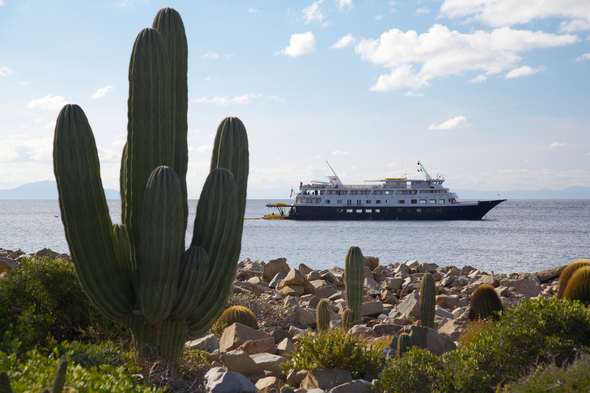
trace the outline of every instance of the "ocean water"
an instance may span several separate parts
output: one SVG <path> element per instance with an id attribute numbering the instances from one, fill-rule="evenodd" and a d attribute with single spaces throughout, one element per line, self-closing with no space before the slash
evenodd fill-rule
<path id="1" fill-rule="evenodd" d="M 492 210 L 481 221 L 349 221 L 335 222 L 329 221 L 245 220 L 240 259 L 247 258 L 266 261 L 284 256 L 291 268 L 303 263 L 315 269 L 324 269 L 336 266 L 344 267 L 344 261 L 348 248 L 353 245 L 359 246 L 364 255 L 379 257 L 381 265 L 415 259 L 421 262 L 435 263 L 441 266 L 454 265 L 460 267 L 467 265 L 486 271 L 503 272 L 532 272 L 568 263 L 579 258 L 590 259 L 590 200 L 508 200 Z M 33 252 L 46 247 L 58 252 L 68 252 L 57 200 L 0 200 L 0 247 L 7 249 L 20 248 L 26 252 Z M 246 217 L 257 218 L 270 212 L 265 204 L 290 201 L 247 200 Z M 189 204 L 189 225 L 187 231 L 187 244 L 190 243 L 197 201 L 191 200 Z M 109 200 L 109 207 L 113 222 L 120 222 L 120 201 Z"/>

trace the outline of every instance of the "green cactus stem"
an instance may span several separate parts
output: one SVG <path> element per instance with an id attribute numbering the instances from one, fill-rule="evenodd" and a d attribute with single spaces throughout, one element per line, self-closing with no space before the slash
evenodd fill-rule
<path id="1" fill-rule="evenodd" d="M 330 321 L 330 307 L 329 302 L 325 299 L 321 299 L 318 304 L 316 308 L 316 314 L 317 326 L 318 332 L 325 331 L 329 329 Z"/>
<path id="2" fill-rule="evenodd" d="M 68 360 L 62 359 L 59 364 L 57 368 L 56 373 L 52 387 L 52 393 L 61 393 L 65 385 L 66 379 L 66 375 L 68 364 Z"/>
<path id="3" fill-rule="evenodd" d="M 355 325 L 361 323 L 362 319 L 362 314 L 364 275 L 364 258 L 359 247 L 353 246 L 349 248 L 345 261 L 345 273 L 344 277 L 346 300 L 347 307 L 353 312 L 353 324 Z"/>
<path id="4" fill-rule="evenodd" d="M 398 358 L 401 358 L 404 352 L 405 353 L 412 345 L 412 340 L 409 334 L 404 332 L 405 333 L 401 333 L 398 337 L 397 348 L 397 354 Z"/>
<path id="5" fill-rule="evenodd" d="M 557 298 L 563 298 L 567 286 L 569 281 L 575 272 L 581 267 L 590 266 L 590 260 L 584 259 L 580 259 L 574 261 L 567 266 L 561 273 L 559 277 L 558 285 Z"/>
<path id="6" fill-rule="evenodd" d="M 347 333 L 354 325 L 354 319 L 352 310 L 351 310 L 347 308 L 347 309 L 344 310 L 342 317 L 342 329 L 344 333 Z"/>
<path id="7" fill-rule="evenodd" d="M 12 387 L 11 389 L 10 379 L 8 375 L 5 371 L 1 371 L 0 374 L 0 393 L 12 393 Z"/>
<path id="8" fill-rule="evenodd" d="M 199 200 L 191 245 L 186 251 L 184 242 L 188 213 L 186 177 L 188 159 L 187 136 L 187 48 L 184 27 L 179 14 L 171 8 L 159 10 L 152 27 L 142 30 L 135 40 L 129 67 L 128 136 L 122 153 L 120 176 L 122 223 L 112 225 L 100 177 L 100 168 L 95 140 L 85 114 L 77 105 L 66 105 L 58 115 L 54 140 L 54 171 L 58 185 L 61 214 L 73 260 L 80 282 L 91 300 L 106 316 L 131 328 L 135 347 L 141 356 L 149 358 L 164 358 L 175 364 L 182 352 L 186 340 L 196 338 L 210 328 L 224 310 L 233 280 L 240 251 L 245 207 L 249 159 L 247 134 L 243 123 L 237 118 L 224 118 L 217 132 L 210 170 Z"/>
<path id="9" fill-rule="evenodd" d="M 428 327 L 432 329 L 434 328 L 435 311 L 436 302 L 435 287 L 435 282 L 434 278 L 431 273 L 426 273 L 422 279 L 420 290 L 420 304 L 421 322 L 422 326 Z"/>
<path id="10" fill-rule="evenodd" d="M 582 302 L 586 305 L 590 305 L 590 266 L 584 266 L 577 269 L 571 277 L 564 292 L 563 298 L 570 300 L 578 300 Z"/>
<path id="11" fill-rule="evenodd" d="M 472 295 L 470 303 L 470 309 L 468 319 L 472 321 L 479 320 L 492 319 L 496 321 L 500 319 L 499 313 L 504 310 L 503 309 L 502 303 L 493 286 L 486 284 L 482 284 L 476 288 Z"/>
<path id="12" fill-rule="evenodd" d="M 218 319 L 215 324 L 215 333 L 218 335 L 222 335 L 224 327 L 228 327 L 237 322 L 245 325 L 250 327 L 254 329 L 258 329 L 258 321 L 255 315 L 251 310 L 246 307 L 237 305 L 227 308 Z"/>

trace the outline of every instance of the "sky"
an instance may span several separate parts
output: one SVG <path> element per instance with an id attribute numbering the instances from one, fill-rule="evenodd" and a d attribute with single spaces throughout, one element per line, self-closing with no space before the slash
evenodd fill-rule
<path id="1" fill-rule="evenodd" d="M 47 0 L 28 1 L 0 0 L 0 190 L 38 181 L 53 180 L 52 145 L 56 116 L 67 102 L 82 106 L 92 127 L 99 152 L 103 187 L 118 190 L 120 157 L 126 138 L 129 58 L 136 35 L 151 24 L 159 8 L 174 7 L 184 20 L 189 49 L 189 169 L 187 177 L 189 198 L 198 198 L 208 171 L 215 129 L 226 116 L 239 116 L 248 131 L 250 155 L 248 198 L 288 198 L 292 187 L 330 175 L 326 160 L 346 185 L 397 176 L 417 176 L 416 160 L 420 160 L 431 175 L 444 174 L 447 188 L 488 191 L 562 189 L 575 185 L 590 186 L 590 2 L 586 0 L 431 0 L 409 1 L 355 0 L 300 0 L 176 1 L 132 0 L 100 1 Z"/>

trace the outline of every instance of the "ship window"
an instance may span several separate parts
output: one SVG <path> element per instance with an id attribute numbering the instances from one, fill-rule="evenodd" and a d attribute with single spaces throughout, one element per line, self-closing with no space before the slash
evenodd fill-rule
<path id="1" fill-rule="evenodd" d="M 349 213 L 353 213 L 353 209 L 347 209 L 346 212 Z"/>
<path id="2" fill-rule="evenodd" d="M 361 206 L 362 201 L 361 200 L 357 200 L 357 206 Z"/>
<path id="3" fill-rule="evenodd" d="M 371 200 L 366 200 L 366 204 L 370 204 L 371 202 Z"/>
<path id="4" fill-rule="evenodd" d="M 411 211 L 411 208 L 408 208 L 407 211 L 409 213 L 411 213 L 412 209 Z"/>
<path id="5" fill-rule="evenodd" d="M 417 212 L 421 212 L 421 209 L 419 208 L 416 209 Z"/>
<path id="6" fill-rule="evenodd" d="M 375 209 L 375 213 L 380 213 L 380 209 Z"/>
<path id="7" fill-rule="evenodd" d="M 356 209 L 356 213 L 361 213 L 364 211 L 361 209 Z"/>
<path id="8" fill-rule="evenodd" d="M 326 199 L 325 202 L 326 204 L 330 204 L 330 200 L 328 199 Z"/>
<path id="9" fill-rule="evenodd" d="M 401 204 L 405 204 L 405 200 L 398 200 L 398 203 Z"/>
<path id="10" fill-rule="evenodd" d="M 417 202 L 417 200 L 416 199 L 412 199 L 411 202 L 412 204 L 416 204 Z"/>
<path id="11" fill-rule="evenodd" d="M 365 209 L 365 212 L 368 213 L 372 213 L 372 209 Z"/>
<path id="12" fill-rule="evenodd" d="M 385 194 L 388 195 L 390 194 L 390 191 L 385 191 Z"/>
<path id="13" fill-rule="evenodd" d="M 343 209 L 336 209 L 337 214 L 338 213 L 342 213 L 343 211 Z"/>
<path id="14" fill-rule="evenodd" d="M 439 203 L 442 204 L 446 203 L 445 202 L 445 200 L 443 199 L 439 199 Z"/>
<path id="15" fill-rule="evenodd" d="M 337 204 L 342 204 L 342 200 L 337 200 Z"/>
<path id="16" fill-rule="evenodd" d="M 380 200 L 376 200 L 376 204 L 380 204 L 381 201 Z"/>
<path id="17" fill-rule="evenodd" d="M 427 212 L 431 212 L 431 211 L 430 207 L 428 210 L 427 208 Z"/>
<path id="18" fill-rule="evenodd" d="M 347 206 L 351 206 L 352 205 L 352 201 L 351 200 L 347 200 Z"/>
<path id="19" fill-rule="evenodd" d="M 430 198 L 429 203 L 434 204 L 436 203 L 436 199 L 431 199 Z"/>
<path id="20" fill-rule="evenodd" d="M 436 208 L 436 212 L 441 212 L 441 209 L 440 208 Z"/>
<path id="21" fill-rule="evenodd" d="M 402 208 L 398 208 L 397 210 L 398 212 L 402 212 L 404 210 Z"/>
<path id="22" fill-rule="evenodd" d="M 420 199 L 420 204 L 426 204 L 427 202 L 427 200 L 425 199 Z"/>

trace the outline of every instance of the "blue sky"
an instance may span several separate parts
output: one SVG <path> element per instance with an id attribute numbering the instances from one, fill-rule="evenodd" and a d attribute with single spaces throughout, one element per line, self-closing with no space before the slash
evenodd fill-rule
<path id="1" fill-rule="evenodd" d="M 136 36 L 143 27 L 150 27 L 157 10 L 170 5 L 183 17 L 189 45 L 189 197 L 197 199 L 208 170 L 212 142 L 217 125 L 227 116 L 239 116 L 248 130 L 250 145 L 249 196 L 259 198 L 287 198 L 300 181 L 321 180 L 329 173 L 326 159 L 345 183 L 416 173 L 416 160 L 420 160 L 432 174 L 443 173 L 450 188 L 496 191 L 516 189 L 563 189 L 572 185 L 590 186 L 590 2 L 586 0 L 474 0 L 400 1 L 339 0 L 237 1 L 85 1 L 51 0 L 27 1 L 0 0 L 0 189 L 13 188 L 26 183 L 54 179 L 51 159 L 54 122 L 64 103 L 78 103 L 85 111 L 93 129 L 99 150 L 104 187 L 118 190 L 120 154 L 126 137 L 129 56 Z"/>

